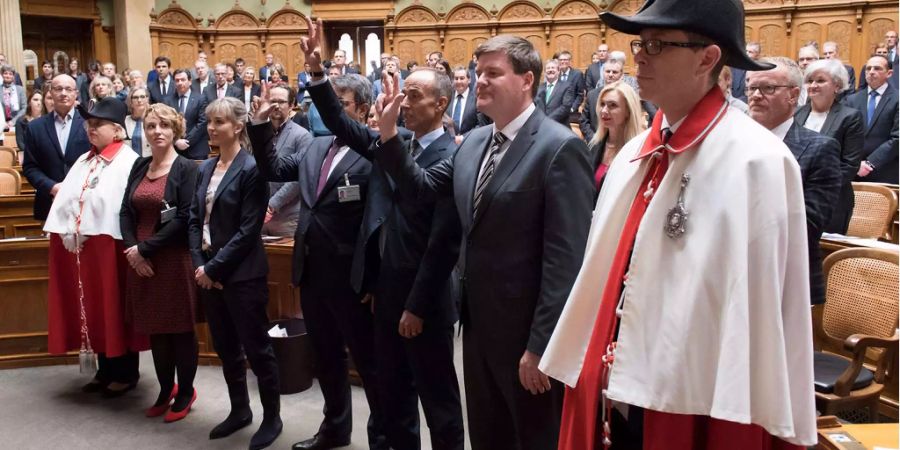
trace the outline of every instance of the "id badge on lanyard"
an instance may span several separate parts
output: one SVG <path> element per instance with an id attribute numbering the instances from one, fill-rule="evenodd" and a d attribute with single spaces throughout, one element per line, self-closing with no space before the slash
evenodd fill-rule
<path id="1" fill-rule="evenodd" d="M 359 185 L 351 185 L 349 179 L 348 173 L 344 173 L 344 185 L 338 187 L 338 197 L 339 203 L 343 203 L 348 202 L 357 201 L 361 200 L 361 193 Z"/>

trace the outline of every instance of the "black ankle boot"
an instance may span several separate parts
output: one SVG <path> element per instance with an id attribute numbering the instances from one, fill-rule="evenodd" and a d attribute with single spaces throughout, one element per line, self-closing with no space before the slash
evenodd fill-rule
<path id="1" fill-rule="evenodd" d="M 209 434 L 209 440 L 217 439 L 226 437 L 232 434 L 236 431 L 249 425 L 252 421 L 252 412 L 248 407 L 245 409 L 233 409 L 225 420 L 213 428 Z"/>
<path id="2" fill-rule="evenodd" d="M 283 424 L 279 415 L 269 417 L 265 417 L 258 430 L 251 439 L 249 447 L 250 450 L 258 450 L 266 448 L 274 442 L 282 432 Z"/>

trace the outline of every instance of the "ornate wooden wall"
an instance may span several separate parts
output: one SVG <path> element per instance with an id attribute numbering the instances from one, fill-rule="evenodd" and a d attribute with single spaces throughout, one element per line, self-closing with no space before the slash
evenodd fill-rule
<path id="1" fill-rule="evenodd" d="M 489 10 L 472 2 L 460 3 L 448 12 L 436 11 L 421 5 L 413 5 L 385 17 L 385 50 L 396 53 L 404 64 L 412 59 L 422 63 L 429 52 L 440 49 L 452 65 L 468 63 L 476 46 L 491 36 L 507 33 L 523 36 L 534 44 L 545 58 L 562 49 L 571 50 L 575 67 L 585 68 L 590 62 L 591 54 L 600 43 L 608 43 L 611 49 L 627 50 L 632 37 L 609 29 L 597 17 L 604 10 L 630 15 L 641 7 L 643 0 L 602 0 L 595 2 L 584 0 L 566 0 L 542 6 L 530 0 L 515 0 L 498 9 Z M 299 50 L 299 37 L 306 32 L 305 15 L 287 4 L 268 18 L 256 17 L 237 5 L 217 18 L 209 17 L 207 26 L 202 25 L 206 19 L 195 17 L 175 3 L 152 17 L 151 34 L 155 56 L 161 54 L 171 57 L 176 67 L 191 67 L 200 47 L 207 51 L 211 62 L 232 61 L 239 56 L 255 66 L 262 62 L 265 52 L 272 52 L 292 75 L 302 70 L 303 57 Z M 747 40 L 761 41 L 763 55 L 782 55 L 795 57 L 798 48 L 808 41 L 834 40 L 840 44 L 841 58 L 859 68 L 888 29 L 897 29 L 898 4 L 891 0 L 874 0 L 852 3 L 839 0 L 744 0 L 747 13 L 746 30 Z"/>
<path id="2" fill-rule="evenodd" d="M 633 14 L 643 5 L 643 0 L 619 0 L 592 2 L 581 0 L 564 0 L 552 7 L 547 2 L 544 7 L 528 0 L 516 0 L 499 10 L 493 9 L 489 11 L 474 3 L 462 3 L 446 13 L 434 11 L 421 5 L 414 5 L 388 17 L 385 28 L 387 46 L 405 60 L 412 59 L 422 62 L 432 50 L 442 50 L 452 65 L 467 63 L 475 47 L 487 37 L 507 33 L 522 36 L 532 42 L 545 59 L 562 48 L 573 52 L 573 65 L 585 69 L 590 63 L 591 54 L 600 42 L 609 44 L 611 50 L 625 50 L 631 64 L 628 42 L 634 37 L 608 29 L 596 16 L 606 10 L 627 15 Z M 745 32 L 748 41 L 761 41 L 763 55 L 781 55 L 795 57 L 798 49 L 807 41 L 814 40 L 820 43 L 830 39 L 839 43 L 841 58 L 855 67 L 861 67 L 876 44 L 883 39 L 885 31 L 897 28 L 898 5 L 896 1 L 880 0 L 853 3 L 837 0 L 744 0 L 747 15 Z"/>
<path id="3" fill-rule="evenodd" d="M 237 5 L 217 18 L 210 17 L 208 27 L 201 26 L 203 19 L 192 15 L 177 5 L 151 15 L 151 39 L 154 49 L 154 57 L 161 55 L 169 57 L 175 67 L 192 67 L 200 48 L 206 51 L 210 65 L 220 62 L 232 62 L 240 56 L 247 64 L 257 68 L 264 63 L 265 54 L 271 52 L 279 63 L 284 65 L 288 74 L 295 74 L 303 70 L 303 57 L 299 47 L 299 37 L 306 32 L 305 16 L 287 4 L 268 18 L 254 16 Z"/>

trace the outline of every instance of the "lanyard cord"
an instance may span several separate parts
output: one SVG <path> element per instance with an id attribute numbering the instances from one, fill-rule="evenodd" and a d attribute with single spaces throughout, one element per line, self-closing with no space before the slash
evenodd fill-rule
<path id="1" fill-rule="evenodd" d="M 79 210 L 75 220 L 75 251 L 78 285 L 81 328 L 81 352 L 93 352 L 89 336 L 85 309 L 84 304 L 84 294 L 83 283 L 81 273 L 81 263 L 80 259 L 81 247 L 79 243 L 81 221 L 84 210 L 85 198 L 85 194 L 88 190 L 96 187 L 99 181 L 99 177 L 103 170 L 107 165 L 102 162 L 98 155 L 94 155 L 86 161 L 90 166 L 88 173 L 82 186 L 81 192 L 79 196 Z M 98 165 L 100 170 L 93 179 L 91 177 L 98 168 Z"/>

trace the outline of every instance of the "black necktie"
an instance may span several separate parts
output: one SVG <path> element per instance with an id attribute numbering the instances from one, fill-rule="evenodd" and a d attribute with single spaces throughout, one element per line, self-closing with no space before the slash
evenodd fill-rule
<path id="1" fill-rule="evenodd" d="M 413 139 L 411 140 L 410 151 L 410 155 L 414 158 L 416 158 L 422 151 L 423 150 L 420 144 L 417 139 Z"/>

